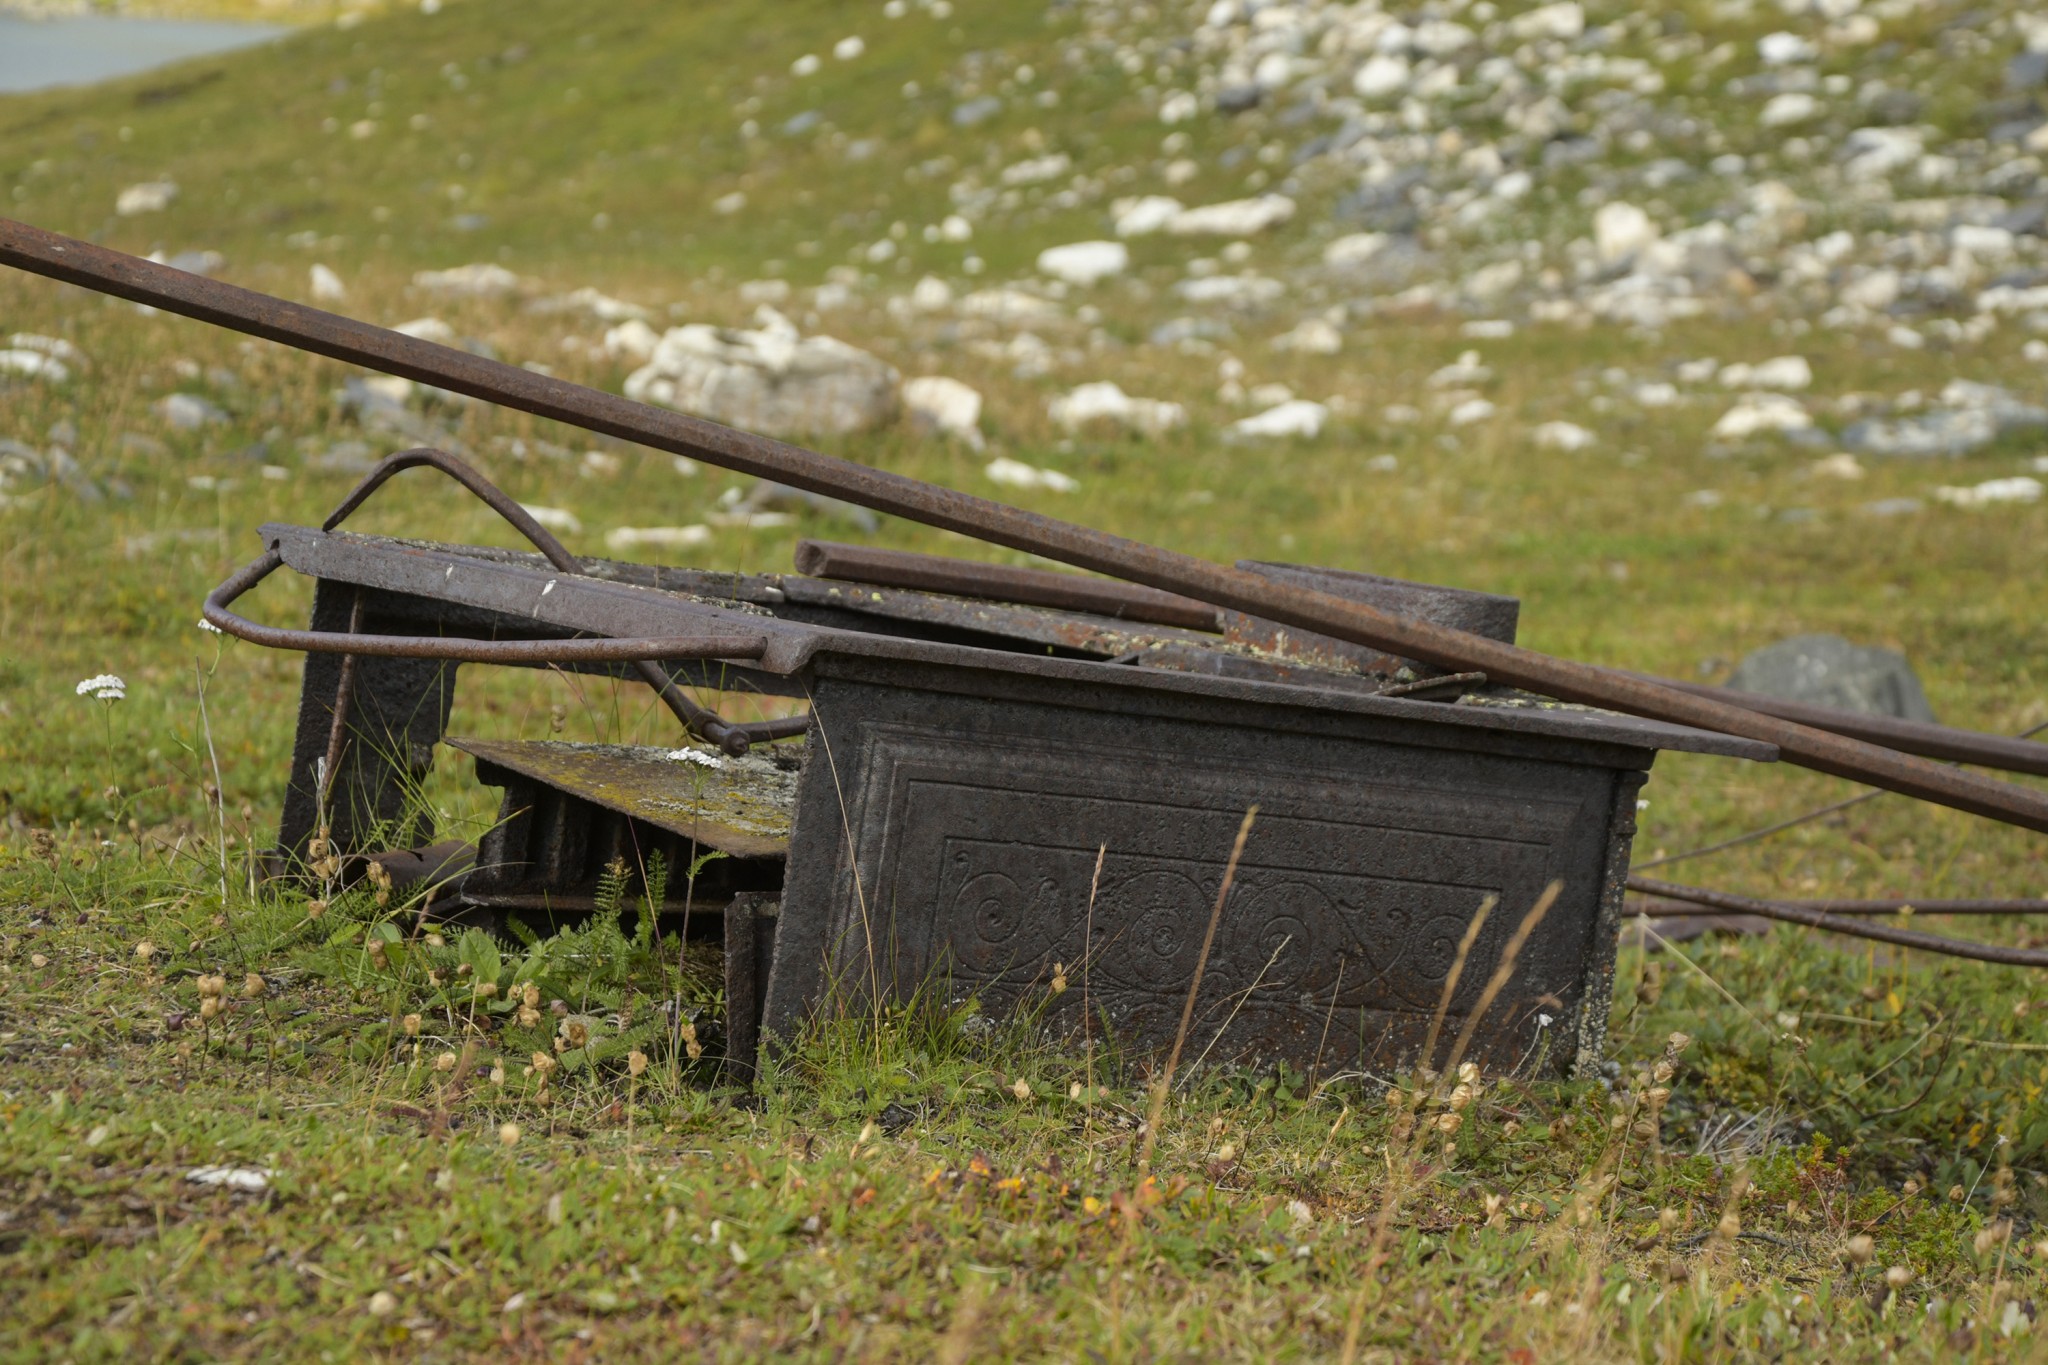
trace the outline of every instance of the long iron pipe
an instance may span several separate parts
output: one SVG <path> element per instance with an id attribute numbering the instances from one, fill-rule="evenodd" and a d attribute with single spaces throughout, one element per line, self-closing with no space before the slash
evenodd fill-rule
<path id="1" fill-rule="evenodd" d="M 1458 671 L 1482 671 L 1494 680 L 1557 698 L 1770 743 L 1790 762 L 2048 834 L 2048 795 L 1716 701 L 1367 606 L 730 428 L 175 269 L 8 219 L 0 219 L 0 263 L 364 367 L 420 381 L 577 427 L 693 458 L 1170 592 Z"/>

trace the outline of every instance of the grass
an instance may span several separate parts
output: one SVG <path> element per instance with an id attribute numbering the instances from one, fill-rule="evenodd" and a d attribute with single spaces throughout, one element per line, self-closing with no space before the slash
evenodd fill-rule
<path id="1" fill-rule="evenodd" d="M 0 1247 L 12 1357 L 749 1355 L 1599 1359 L 2024 1357 L 2037 1290 L 2048 1052 L 2029 975 L 1785 934 L 1624 951 L 1609 1085 L 1399 1080 L 1395 1105 L 1359 1082 L 1198 1070 L 1181 1078 L 1151 1131 L 1147 1073 L 926 1003 L 873 1027 L 822 1028 L 747 1096 L 720 1086 L 669 1032 L 553 1069 L 554 999 L 616 1044 L 697 978 L 577 936 L 497 948 L 501 994 L 479 1000 L 480 945 L 421 943 L 391 905 L 250 896 L 246 866 L 274 827 L 300 664 L 194 630 L 200 595 L 252 552 L 259 520 L 317 521 L 354 480 L 322 456 L 363 433 L 339 409 L 343 368 L 12 275 L 0 282 L 5 329 L 66 337 L 89 358 L 72 383 L 7 389 L 0 438 L 70 448 L 108 498 L 23 479 L 0 508 Z M 963 243 L 924 242 L 956 183 L 1052 148 L 1147 193 L 1166 154 L 1092 11 L 968 3 L 948 20 L 823 4 L 576 7 L 508 0 L 308 30 L 283 50 L 204 61 L 101 88 L 0 100 L 0 180 L 18 217 L 132 250 L 219 250 L 226 278 L 303 298 L 316 260 L 343 276 L 349 313 L 389 324 L 431 312 L 508 358 L 616 389 L 625 369 L 595 350 L 602 324 L 526 305 L 586 283 L 681 319 L 744 321 L 743 280 L 787 277 L 800 322 L 982 389 L 997 450 L 1077 476 L 1080 493 L 1019 495 L 1042 509 L 1204 555 L 1338 564 L 1521 595 L 1525 643 L 1575 657 L 1697 678 L 1786 633 L 1822 629 L 1906 650 L 1944 720 L 2009 732 L 2043 720 L 2044 506 L 1871 518 L 1863 504 L 2019 471 L 2036 452 L 2017 440 L 1942 466 L 1877 462 L 1855 483 L 1813 476 L 1810 451 L 1709 449 L 1719 396 L 1602 412 L 1608 369 L 1659 378 L 1680 358 L 1806 354 L 1819 377 L 1817 407 L 1965 378 L 2032 386 L 2015 335 L 1904 356 L 1761 307 L 1661 335 L 1533 330 L 1475 344 L 1443 315 L 1361 325 L 1335 358 L 1267 351 L 1294 314 L 1237 318 L 1245 378 L 1344 401 L 1323 440 L 1271 450 L 1222 441 L 1217 356 L 1139 345 L 1168 316 L 1179 247 L 1141 240 L 1132 277 L 1071 300 L 1101 313 L 1045 332 L 1077 357 L 1036 379 L 977 349 L 974 329 L 892 316 L 885 300 L 929 271 L 963 288 L 1024 274 L 1040 246 L 1103 234 L 1103 195 L 1066 208 L 1034 190 Z M 2041 845 L 2018 833 L 1890 797 L 1682 870 L 1719 886 L 1771 894 L 2039 894 Z M 594 553 L 607 527 L 700 520 L 730 480 L 526 418 L 462 405 L 436 417 L 516 497 L 573 510 Z M 1646 792 L 1642 853 L 1678 852 L 1843 796 L 1850 784 L 1802 772 L 1667 755 Z M 472 671 L 455 732 L 613 740 L 670 733 L 642 692 Z M 1155 444 L 1051 427 L 1044 399 L 1092 377 L 1190 405 L 1191 427 Z M 1501 421 L 1461 431 L 1381 417 L 1468 347 L 1483 348 Z M 896 427 L 831 443 L 832 453 L 986 493 L 985 458 Z M 412 475 L 404 496 L 365 510 L 363 528 L 510 543 L 459 494 Z M 1191 204 L 1251 191 L 1222 153 L 1278 138 L 1277 114 L 1190 125 Z M 412 289 L 413 270 L 498 260 L 535 283 L 522 300 L 444 302 Z M 797 534 L 860 534 L 813 512 L 790 529 L 722 532 L 696 563 L 780 569 Z M 1307 175 L 1297 224 L 1254 245 L 1258 269 L 1315 259 L 1338 188 Z M 458 832 L 489 817 L 466 773 L 444 757 L 422 797 Z M 1555 417 L 1598 426 L 1601 444 L 1577 455 L 1531 447 L 1523 429 Z M 172 391 L 206 395 L 230 420 L 182 432 L 150 410 Z M 115 218 L 122 186 L 169 175 L 181 194 L 163 214 Z M 854 302 L 809 323 L 802 289 L 852 267 Z M 206 1164 L 273 1170 L 261 1195 L 191 1184 Z M 853 31 L 869 50 L 803 81 L 789 64 Z M 996 91 L 1006 109 L 969 135 L 951 124 L 954 103 Z M 874 538 L 910 548 L 989 553 L 892 521 Z M 110 670 L 130 684 L 112 708 L 73 695 L 74 681 Z M 262 619 L 302 619 L 302 584 L 265 586 Z M 1571 170 L 1533 195 L 1532 216 L 1572 211 Z M 521 971 L 549 985 L 534 1022 L 511 1001 Z M 866 257 L 902 221 L 895 257 Z"/>

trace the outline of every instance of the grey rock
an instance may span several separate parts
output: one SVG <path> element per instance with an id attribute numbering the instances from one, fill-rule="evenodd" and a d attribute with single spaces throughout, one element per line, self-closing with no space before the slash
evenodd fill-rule
<path id="1" fill-rule="evenodd" d="M 1981 449 L 2007 434 L 2048 425 L 2048 409 L 2020 402 L 1999 388 L 1956 381 L 1943 391 L 1945 405 L 1913 417 L 1895 420 L 1868 419 L 1851 424 L 1842 433 L 1843 443 L 1857 453 L 1888 457 L 1915 458 L 1953 458 Z"/>
<path id="2" fill-rule="evenodd" d="M 203 396 L 185 393 L 174 393 L 160 400 L 154 406 L 154 410 L 160 418 L 175 429 L 190 431 L 227 422 L 230 414 Z"/>
<path id="3" fill-rule="evenodd" d="M 1247 83 L 1228 87 L 1218 91 L 1215 97 L 1215 106 L 1218 111 L 1227 114 L 1235 114 L 1249 111 L 1259 104 L 1263 95 L 1262 87 L 1255 83 Z"/>
<path id="4" fill-rule="evenodd" d="M 1868 121 L 1877 126 L 1905 126 L 1918 121 L 1925 107 L 1924 99 L 1910 90 L 1885 90 L 1865 103 Z"/>
<path id="5" fill-rule="evenodd" d="M 2018 204 L 1994 219 L 1991 225 L 2019 235 L 2041 236 L 2048 227 L 2048 199 L 2034 198 Z"/>
<path id="6" fill-rule="evenodd" d="M 1737 667 L 1728 685 L 1739 691 L 1870 714 L 1932 723 L 1936 719 L 1919 680 L 1904 655 L 1892 650 L 1857 645 L 1837 635 L 1796 636 L 1751 653 Z"/>
<path id="7" fill-rule="evenodd" d="M 822 114 L 817 110 L 813 109 L 801 112 L 787 120 L 781 126 L 781 131 L 785 136 L 796 137 L 808 132 L 817 127 L 822 120 Z M 955 110 L 955 122 L 967 126 L 962 120 L 960 110 Z M 963 110 L 969 106 L 962 106 Z"/>
<path id="8" fill-rule="evenodd" d="M 985 96 L 961 103 L 952 111 L 952 120 L 955 125 L 962 128 L 973 127 L 1000 113 L 1002 109 L 1002 101 L 994 96 Z"/>
<path id="9" fill-rule="evenodd" d="M 2048 86 L 2048 52 L 2027 51 L 2015 56 L 2008 62 L 2005 73 L 2006 87 L 2014 91 L 2029 91 Z"/>
<path id="10" fill-rule="evenodd" d="M 734 506 L 733 510 L 742 513 L 756 513 L 778 511 L 809 513 L 845 523 L 865 533 L 873 533 L 879 529 L 879 519 L 871 509 L 824 495 L 764 480 L 758 482 Z"/>

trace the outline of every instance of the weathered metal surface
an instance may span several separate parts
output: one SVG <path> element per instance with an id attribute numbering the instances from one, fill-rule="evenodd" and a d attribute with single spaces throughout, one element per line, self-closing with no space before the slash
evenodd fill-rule
<path id="1" fill-rule="evenodd" d="M 1868 921 L 1854 916 L 1845 917 L 1826 909 L 1812 909 L 1789 903 L 1748 897 L 1715 890 L 1685 886 L 1642 877 L 1630 877 L 1627 883 L 1628 890 L 1669 901 L 1678 901 L 1740 915 L 1751 915 L 1905 947 L 1998 964 L 2037 968 L 2048 967 L 2048 950 L 2023 948 L 1955 939 Z"/>
<path id="2" fill-rule="evenodd" d="M 786 857 L 797 786 L 795 768 L 752 753 L 740 758 L 697 750 L 537 741 L 499 741 L 449 736 L 445 743 L 478 759 L 568 794 L 737 857 Z"/>
<path id="3" fill-rule="evenodd" d="M 1223 863 L 1245 807 L 1260 806 L 1196 1007 L 1189 1055 L 1213 1062 L 1284 1058 L 1299 1067 L 1390 1069 L 1415 1059 L 1461 934 L 1485 896 L 1501 897 L 1450 1006 L 1455 1020 L 1471 1009 L 1518 918 L 1553 878 L 1567 887 L 1500 1004 L 1482 1021 L 1474 1058 L 1490 1068 L 1565 1069 L 1597 1047 L 1602 1014 L 1636 788 L 1654 750 L 1547 734 L 1465 730 L 1463 708 L 1345 696 L 1349 714 L 1331 705 L 1241 707 L 1207 691 L 1079 687 L 1060 677 L 825 652 L 813 660 L 814 717 L 832 761 L 813 760 L 802 785 L 764 1026 L 787 1039 L 815 1008 L 861 1009 L 876 992 L 900 997 L 937 978 L 957 997 L 976 996 L 991 1013 L 1041 1001 L 1054 1028 L 1079 1029 L 1084 998 L 1137 1054 L 1171 1045 Z M 1096 851 L 1106 847 L 1101 883 L 1089 910 Z M 1068 991 L 1048 1000 L 1054 969 L 1064 965 Z"/>
<path id="4" fill-rule="evenodd" d="M 1455 671 L 1483 671 L 1499 684 L 1771 743 L 1794 763 L 2048 833 L 2048 795 L 1589 665 L 1564 660 L 1239 569 L 1229 568 L 707 422 L 171 268 L 0 218 L 0 263 L 564 422 L 979 538 L 1218 606 Z"/>

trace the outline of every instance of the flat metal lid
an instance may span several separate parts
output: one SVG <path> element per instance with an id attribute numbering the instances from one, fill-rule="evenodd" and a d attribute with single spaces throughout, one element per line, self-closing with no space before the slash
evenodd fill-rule
<path id="1" fill-rule="evenodd" d="M 794 814 L 798 774 L 755 754 L 737 758 L 698 748 L 677 749 L 543 741 L 500 741 L 452 737 L 445 740 L 451 747 L 567 794 L 683 836 L 705 846 L 738 857 L 787 857 Z"/>

